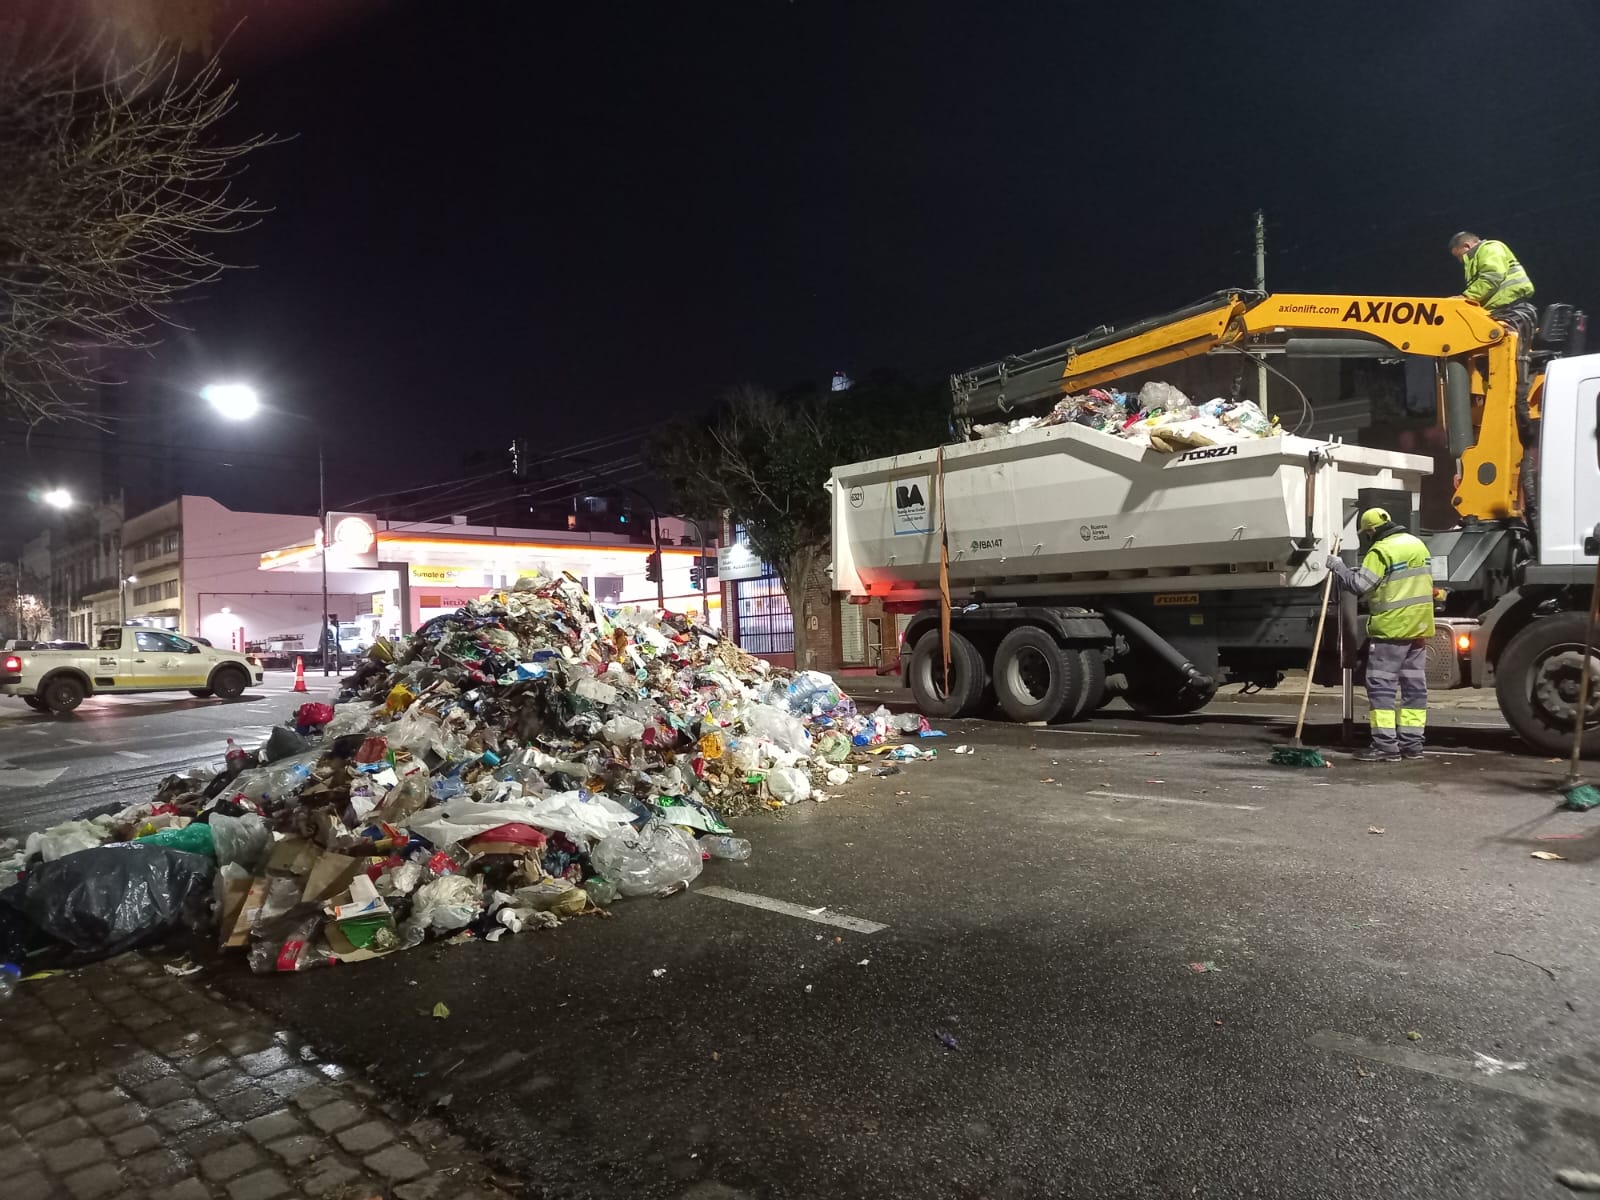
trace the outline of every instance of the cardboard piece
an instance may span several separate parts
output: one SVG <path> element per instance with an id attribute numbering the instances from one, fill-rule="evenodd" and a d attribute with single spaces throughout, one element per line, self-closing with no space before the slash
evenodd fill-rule
<path id="1" fill-rule="evenodd" d="M 231 921 L 225 920 L 221 923 L 222 943 L 225 947 L 238 947 L 248 944 L 250 931 L 262 906 L 266 900 L 271 880 L 266 876 L 258 876 L 250 880 Z"/>

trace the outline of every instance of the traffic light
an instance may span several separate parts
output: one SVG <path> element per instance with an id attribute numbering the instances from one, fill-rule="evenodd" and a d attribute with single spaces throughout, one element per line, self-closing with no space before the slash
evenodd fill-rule
<path id="1" fill-rule="evenodd" d="M 699 566 L 692 566 L 690 572 L 690 583 L 692 590 L 701 590 L 704 583 L 704 568 Z"/>
<path id="2" fill-rule="evenodd" d="M 656 583 L 662 581 L 662 564 L 660 551 L 653 551 L 646 558 L 646 578 L 648 582 Z"/>

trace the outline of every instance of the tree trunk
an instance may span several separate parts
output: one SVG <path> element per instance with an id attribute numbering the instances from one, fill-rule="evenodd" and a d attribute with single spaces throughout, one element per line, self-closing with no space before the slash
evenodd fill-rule
<path id="1" fill-rule="evenodd" d="M 808 616 L 805 600 L 806 593 L 815 581 L 815 574 L 824 552 L 818 547 L 808 547 L 794 551 L 779 567 L 779 573 L 790 608 L 793 624 L 793 639 L 795 671 L 813 669 L 809 660 L 810 640 L 807 624 Z"/>

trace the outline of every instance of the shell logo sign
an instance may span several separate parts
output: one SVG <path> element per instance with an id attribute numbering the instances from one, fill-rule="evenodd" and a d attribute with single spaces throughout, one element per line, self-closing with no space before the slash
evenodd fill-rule
<path id="1" fill-rule="evenodd" d="M 329 512 L 326 521 L 329 569 L 347 569 L 374 568 L 378 567 L 376 518 L 372 514 L 337 512 Z"/>

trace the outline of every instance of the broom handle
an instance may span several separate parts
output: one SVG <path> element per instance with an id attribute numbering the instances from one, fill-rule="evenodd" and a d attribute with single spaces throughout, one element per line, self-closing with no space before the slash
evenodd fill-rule
<path id="1" fill-rule="evenodd" d="M 1597 613 L 1600 608 L 1600 559 L 1597 559 L 1596 574 L 1586 626 L 1582 674 L 1580 680 L 1579 698 L 1575 718 L 1575 726 L 1568 777 L 1576 778 L 1578 774 L 1588 697 L 1590 649 L 1593 645 Z"/>
<path id="2" fill-rule="evenodd" d="M 1300 742 L 1313 681 L 1314 669 L 1320 649 L 1334 574 L 1329 568 L 1325 581 L 1323 596 L 1310 659 L 1308 665 L 1306 682 L 1294 735 L 1296 745 Z M 1331 553 L 1338 554 L 1340 539 L 1336 536 L 1333 542 Z"/>

